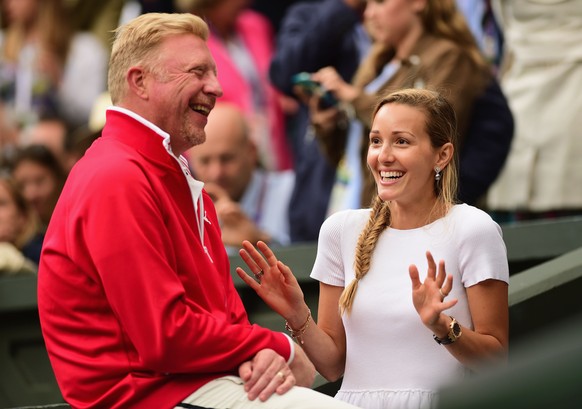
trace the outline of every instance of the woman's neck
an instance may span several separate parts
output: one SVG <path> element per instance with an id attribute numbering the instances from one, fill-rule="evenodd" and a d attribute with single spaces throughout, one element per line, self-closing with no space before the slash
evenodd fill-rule
<path id="1" fill-rule="evenodd" d="M 395 47 L 396 53 L 395 58 L 401 61 L 406 60 L 410 56 L 418 41 L 424 33 L 424 29 L 420 22 L 419 22 L 411 27 L 411 29 Z"/>
<path id="2" fill-rule="evenodd" d="M 392 202 L 390 207 L 391 217 L 390 227 L 401 230 L 406 230 L 419 228 L 430 224 L 446 215 L 451 207 L 451 205 L 446 203 L 439 199 L 435 198 L 432 200 L 405 205 L 396 202 Z"/>

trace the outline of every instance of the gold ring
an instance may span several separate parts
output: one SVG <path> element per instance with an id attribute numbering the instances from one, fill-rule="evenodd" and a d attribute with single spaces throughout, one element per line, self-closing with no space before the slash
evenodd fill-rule
<path id="1" fill-rule="evenodd" d="M 444 301 L 445 297 L 446 299 L 445 293 L 444 295 L 442 291 L 439 287 L 439 293 Z"/>
<path id="2" fill-rule="evenodd" d="M 279 377 L 280 377 L 281 380 L 284 381 L 286 377 L 284 373 L 281 371 L 280 371 L 275 374 Z"/>

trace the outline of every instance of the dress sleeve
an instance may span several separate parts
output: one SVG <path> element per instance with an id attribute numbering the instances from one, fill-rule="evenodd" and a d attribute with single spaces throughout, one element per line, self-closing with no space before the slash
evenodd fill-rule
<path id="1" fill-rule="evenodd" d="M 492 279 L 499 280 L 509 283 L 509 271 L 506 247 L 502 237 L 502 231 L 499 225 L 485 212 L 476 209 L 475 215 L 463 218 L 458 236 L 459 260 L 463 286 L 469 287 L 485 280 Z"/>
<path id="2" fill-rule="evenodd" d="M 334 214 L 324 221 L 321 228 L 318 243 L 316 259 L 312 270 L 311 277 L 326 284 L 343 287 L 345 286 L 345 271 L 341 248 L 341 242 L 342 232 L 347 212 L 343 211 Z"/>

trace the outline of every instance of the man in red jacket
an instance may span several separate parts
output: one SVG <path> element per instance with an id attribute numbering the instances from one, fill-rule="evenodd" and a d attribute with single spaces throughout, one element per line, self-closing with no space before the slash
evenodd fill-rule
<path id="1" fill-rule="evenodd" d="M 207 47 L 208 27 L 200 18 L 189 14 L 151 14 L 140 16 L 117 30 L 110 61 L 109 89 L 114 106 L 108 109 L 103 133 L 71 171 L 46 233 L 39 271 L 38 302 L 43 334 L 54 371 L 65 400 L 75 408 L 162 408 L 185 407 L 227 408 L 306 408 L 351 407 L 308 388 L 314 380 L 314 369 L 302 350 L 286 335 L 251 324 L 232 282 L 227 254 L 222 244 L 216 212 L 200 181 L 193 179 L 181 154 L 190 147 L 204 142 L 207 117 L 222 91 L 216 77 L 215 63 Z"/>

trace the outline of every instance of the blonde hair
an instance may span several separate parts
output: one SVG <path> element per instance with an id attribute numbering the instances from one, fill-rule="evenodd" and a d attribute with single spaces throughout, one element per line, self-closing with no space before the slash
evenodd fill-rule
<path id="1" fill-rule="evenodd" d="M 156 55 L 155 51 L 162 41 L 168 37 L 183 34 L 192 34 L 206 41 L 209 35 L 208 25 L 198 16 L 188 13 L 147 13 L 141 15 L 115 30 L 115 39 L 113 43 L 109 66 L 108 79 L 108 87 L 113 105 L 117 103 L 124 97 L 126 90 L 125 76 L 130 66 L 146 64 L 151 68 L 156 68 L 154 63 Z"/>
<path id="2" fill-rule="evenodd" d="M 404 89 L 389 94 L 381 99 L 375 108 L 372 117 L 374 118 L 382 106 L 389 104 L 400 104 L 416 108 L 424 112 L 426 118 L 425 123 L 426 130 L 430 138 L 431 144 L 435 149 L 441 147 L 448 142 L 455 145 L 457 136 L 456 115 L 452 105 L 439 93 L 425 89 Z M 341 314 L 350 312 L 359 282 L 369 271 L 372 255 L 380 235 L 391 223 L 390 202 L 384 202 L 377 194 L 373 201 L 372 208 L 368 221 L 359 236 L 356 248 L 354 265 L 355 277 L 349 285 L 345 288 L 340 297 L 339 306 Z M 458 179 L 455 153 L 450 161 L 441 172 L 440 182 L 435 180 L 434 189 L 436 201 L 431 213 L 427 216 L 427 220 L 431 219 L 442 203 L 446 209 L 455 203 Z"/>

